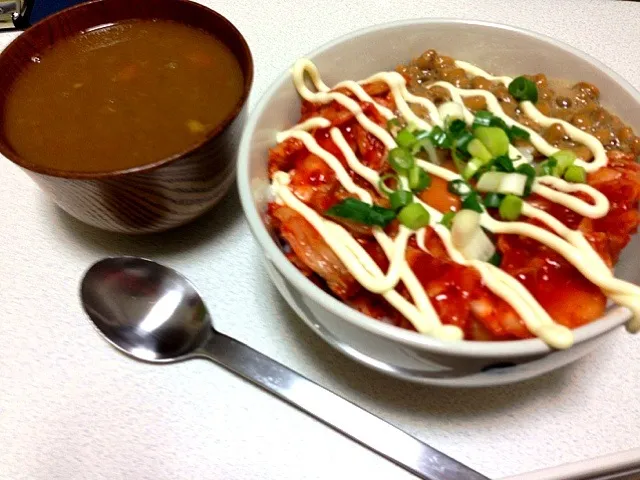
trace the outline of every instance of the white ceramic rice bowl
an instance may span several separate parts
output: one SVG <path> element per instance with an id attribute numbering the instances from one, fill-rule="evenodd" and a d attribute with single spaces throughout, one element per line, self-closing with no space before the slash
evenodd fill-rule
<path id="1" fill-rule="evenodd" d="M 426 384 L 463 387 L 505 384 L 531 378 L 567 365 L 588 353 L 608 334 L 625 323 L 629 316 L 628 309 L 611 305 L 603 318 L 575 330 L 575 345 L 566 351 L 554 350 L 538 339 L 501 342 L 462 342 L 448 343 L 379 322 L 345 305 L 310 282 L 288 261 L 264 223 L 264 214 L 270 197 L 267 169 L 268 149 L 275 145 L 275 134 L 297 123 L 300 112 L 300 101 L 288 71 L 273 83 L 256 108 L 246 126 L 241 142 L 238 161 L 238 184 L 243 208 L 253 234 L 264 252 L 269 274 L 279 291 L 304 322 L 335 348 L 365 365 L 400 378 Z M 359 80 L 381 70 L 390 70 L 432 48 L 443 54 L 472 63 L 495 74 L 512 75 L 541 72 L 552 78 L 592 82 L 600 88 L 602 104 L 616 113 L 636 131 L 640 131 L 640 94 L 626 81 L 600 62 L 569 46 L 545 36 L 513 27 L 474 21 L 431 19 L 404 21 L 380 25 L 351 33 L 319 48 L 307 56 L 318 66 L 324 81 L 329 85 L 348 79 Z M 615 273 L 620 277 L 640 284 L 640 271 L 637 267 L 637 259 L 640 254 L 640 241 L 635 237 L 623 254 Z"/>

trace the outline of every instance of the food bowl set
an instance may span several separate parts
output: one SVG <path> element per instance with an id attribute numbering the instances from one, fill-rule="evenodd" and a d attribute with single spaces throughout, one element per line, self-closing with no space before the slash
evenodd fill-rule
<path id="1" fill-rule="evenodd" d="M 229 21 L 194 2 L 104 0 L 80 5 L 57 14 L 30 28 L 0 54 L 0 107 L 14 75 L 29 58 L 58 38 L 106 23 L 132 18 L 167 18 L 217 34 L 238 58 L 245 77 L 244 93 L 235 111 L 201 145 L 161 161 L 135 169 L 95 175 L 44 170 L 22 159 L 0 135 L 0 152 L 23 169 L 59 207 L 82 221 L 100 228 L 123 233 L 146 233 L 166 230 L 190 221 L 211 208 L 222 197 L 232 183 L 237 160 L 237 183 L 243 208 L 251 230 L 262 251 L 266 268 L 276 287 L 301 319 L 328 343 L 356 361 L 381 372 L 410 381 L 433 385 L 464 387 L 497 385 L 528 379 L 568 364 L 591 352 L 606 336 L 629 320 L 629 310 L 611 304 L 603 318 L 574 330 L 575 344 L 567 350 L 554 350 L 538 339 L 496 342 L 445 342 L 379 322 L 343 304 L 305 278 L 287 258 L 266 223 L 266 208 L 272 196 L 267 168 L 268 150 L 276 144 L 276 133 L 297 123 L 301 103 L 288 71 L 280 75 L 264 95 L 246 122 L 246 103 L 253 76 L 252 58 L 245 40 Z M 317 66 L 328 86 L 344 80 L 364 78 L 380 70 L 389 70 L 431 48 L 505 75 L 543 71 L 550 77 L 594 82 L 602 91 L 602 102 L 636 130 L 640 130 L 640 95 L 627 81 L 593 58 L 565 44 L 539 34 L 507 26 L 474 21 L 433 19 L 390 23 L 353 32 L 323 46 L 307 55 Z M 635 237 L 624 252 L 616 272 L 618 277 L 640 284 L 640 272 L 633 260 L 640 252 L 640 241 Z"/>

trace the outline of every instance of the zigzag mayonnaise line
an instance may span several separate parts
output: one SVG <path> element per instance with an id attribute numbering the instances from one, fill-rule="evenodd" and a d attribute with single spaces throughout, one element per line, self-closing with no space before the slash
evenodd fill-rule
<path id="1" fill-rule="evenodd" d="M 520 105 L 526 115 L 541 126 L 548 127 L 555 123 L 561 124 L 571 139 L 587 146 L 595 156 L 591 162 L 585 162 L 581 160 L 577 160 L 575 164 L 581 166 L 588 172 L 594 172 L 608 164 L 606 152 L 602 143 L 593 136 L 583 131 L 566 121 L 548 117 L 539 112 L 530 101 L 522 101 Z M 460 61 L 455 61 L 456 66 L 475 76 L 481 76 L 494 81 L 499 81 L 508 87 L 512 80 L 510 77 L 504 76 L 496 77 L 492 76 L 483 70 L 466 62 Z M 525 129 L 531 133 L 531 139 L 537 149 L 542 153 L 549 156 L 560 150 L 550 145 L 535 132 L 525 127 Z M 540 144 L 544 151 L 536 146 L 534 141 Z M 509 125 L 518 123 L 511 119 L 512 124 L 508 123 Z"/>
<path id="2" fill-rule="evenodd" d="M 295 197 L 288 187 L 288 174 L 279 171 L 274 178 L 273 187 L 277 198 L 302 215 L 316 228 L 352 274 L 366 288 L 382 295 L 416 326 L 417 330 L 439 338 L 453 340 L 461 338 L 461 331 L 457 327 L 442 325 L 422 287 L 404 259 L 404 253 L 410 233 L 403 226 L 395 240 L 378 228 L 374 228 L 374 236 L 392 262 L 389 271 L 385 276 L 365 251 L 353 252 L 353 238 L 345 229 L 319 215 Z M 516 233 L 534 238 L 556 250 L 613 299 L 631 308 L 637 317 L 629 323 L 629 330 L 640 329 L 640 288 L 615 278 L 581 233 L 569 229 L 553 217 L 527 203 L 522 212 L 547 224 L 559 237 L 532 225 L 521 222 L 499 222 L 485 212 L 482 216 L 482 226 L 495 232 Z M 490 264 L 476 260 L 466 260 L 451 242 L 450 231 L 436 223 L 441 217 L 440 213 L 421 202 L 433 214 L 432 225 L 455 262 L 473 267 L 479 272 L 488 288 L 509 303 L 521 317 L 530 331 L 554 347 L 565 348 L 572 344 L 573 336 L 570 330 L 554 322 L 528 291 L 514 278 Z M 396 147 L 393 137 L 365 115 L 357 102 L 343 94 L 332 91 L 321 80 L 314 64 L 304 59 L 297 62 L 293 70 L 294 81 L 301 96 L 308 101 L 318 103 L 337 102 L 353 113 L 358 122 L 389 149 Z M 407 122 L 429 131 L 431 125 L 413 113 L 408 103 L 418 103 L 429 111 L 431 124 L 443 125 L 436 106 L 427 99 L 414 96 L 407 91 L 404 78 L 395 72 L 380 72 L 359 83 L 348 81 L 339 83 L 336 88 L 351 90 L 359 100 L 371 103 L 387 119 L 392 118 L 392 112 L 372 99 L 360 85 L 380 81 L 388 84 L 398 109 Z M 570 184 L 554 177 L 539 177 L 532 188 L 536 193 L 590 218 L 600 218 L 609 211 L 609 202 L 600 192 L 586 185 Z M 277 135 L 278 143 L 291 136 L 300 139 L 308 150 L 322 158 L 336 173 L 336 177 L 347 190 L 359 196 L 361 200 L 371 203 L 371 197 L 366 190 L 357 187 L 339 161 L 316 143 L 312 136 L 303 131 L 329 127 L 326 119 L 315 117 Z M 376 188 L 380 177 L 377 172 L 359 162 L 338 129 L 333 128 L 330 136 L 344 155 L 350 168 Z M 448 180 L 460 178 L 457 174 L 432 163 L 419 161 L 418 165 L 430 173 Z M 593 137 L 579 130 L 572 138 L 588 136 L 587 143 L 597 161 L 602 145 Z M 395 285 L 401 278 L 416 305 L 397 295 Z M 487 103 L 497 117 L 505 115 L 495 97 L 482 89 L 482 95 L 491 95 L 496 103 L 487 97 Z M 464 93 L 453 85 L 446 84 L 453 100 L 462 103 Z M 577 191 L 591 195 L 592 205 L 567 193 Z M 555 154 L 556 147 L 533 140 L 533 146 Z M 304 73 L 309 75 L 318 92 L 311 92 L 304 83 Z M 424 249 L 424 228 L 417 233 L 418 245 Z M 495 80 L 506 82 L 506 77 L 491 77 L 480 69 L 481 74 Z M 462 105 L 467 123 L 470 112 Z M 461 68 L 476 68 L 463 62 Z M 507 124 L 519 124 L 508 117 Z M 583 260 L 589 261 L 589 268 L 585 268 Z M 546 117 L 545 122 L 555 123 Z"/>

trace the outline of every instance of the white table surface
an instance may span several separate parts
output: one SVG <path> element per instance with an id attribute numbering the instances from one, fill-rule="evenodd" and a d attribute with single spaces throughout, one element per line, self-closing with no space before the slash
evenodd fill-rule
<path id="1" fill-rule="evenodd" d="M 304 374 L 490 476 L 496 478 L 640 447 L 640 340 L 619 331 L 597 351 L 575 365 L 524 384 L 480 390 L 450 390 L 414 386 L 374 373 L 331 350 L 299 321 L 268 282 L 258 250 L 245 223 L 235 193 L 197 223 L 166 234 L 142 238 L 126 238 L 88 228 L 56 209 L 18 168 L 3 159 L 0 163 L 0 476 L 1 480 L 107 479 L 112 480 L 217 479 L 410 479 L 408 474 L 265 393 L 204 360 L 162 367 L 138 363 L 116 353 L 93 330 L 77 302 L 78 281 L 86 266 L 103 256 L 122 254 L 147 256 L 178 268 L 195 282 L 213 310 L 217 327 Z M 341 34 L 376 23 L 418 16 L 462 17 L 503 22 L 551 35 L 592 54 L 640 88 L 640 5 L 631 2 L 497 1 L 382 1 L 336 2 L 303 0 L 239 1 L 215 0 L 204 2 L 228 17 L 245 34 L 255 57 L 256 76 L 251 102 L 253 106 L 272 80 L 300 55 Z M 4 47 L 15 34 L 1 33 L 0 47 Z"/>

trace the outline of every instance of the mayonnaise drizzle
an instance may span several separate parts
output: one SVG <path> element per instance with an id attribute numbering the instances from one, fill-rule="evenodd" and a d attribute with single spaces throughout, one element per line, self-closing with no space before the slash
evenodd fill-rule
<path id="1" fill-rule="evenodd" d="M 549 127 L 555 123 L 561 124 L 570 138 L 575 141 L 585 145 L 594 153 L 594 159 L 590 162 L 585 162 L 581 160 L 576 161 L 576 165 L 582 166 L 589 172 L 594 172 L 608 164 L 606 152 L 602 143 L 593 136 L 583 131 L 566 121 L 545 116 L 529 101 L 520 102 L 520 106 L 525 114 L 535 122 L 544 127 Z M 481 76 L 493 81 L 499 81 L 508 87 L 512 80 L 512 78 L 505 76 L 496 77 L 473 65 L 463 61 L 455 61 L 456 66 L 475 76 Z M 555 153 L 559 150 L 548 143 L 539 135 L 528 128 L 525 128 L 531 135 L 532 144 L 543 154 L 549 156 Z M 504 113 L 500 107 L 495 96 L 491 95 L 495 101 L 490 101 L 495 109 L 497 103 L 496 111 Z M 500 116 L 510 125 L 514 124 L 524 128 L 508 116 Z M 468 91 L 478 92 L 478 90 L 470 90 Z M 494 110 L 490 110 L 495 114 Z"/>
<path id="2" fill-rule="evenodd" d="M 350 272 L 368 290 L 380 294 L 413 323 L 418 331 L 441 339 L 454 340 L 463 338 L 459 328 L 441 323 L 423 288 L 405 259 L 406 243 L 413 232 L 402 226 L 394 240 L 376 226 L 372 232 L 391 262 L 386 276 L 366 252 L 343 227 L 322 217 L 296 197 L 288 187 L 290 177 L 284 171 L 274 174 L 272 186 L 277 199 L 302 215 L 314 226 Z M 558 252 L 615 301 L 632 309 L 634 316 L 627 326 L 630 331 L 640 330 L 640 288 L 616 278 L 580 232 L 571 230 L 552 216 L 530 204 L 524 204 L 523 214 L 541 221 L 556 233 L 522 222 L 502 222 L 494 219 L 485 212 L 481 217 L 481 225 L 495 233 L 508 233 L 524 235 L 537 240 Z M 464 257 L 452 244 L 449 230 L 437 223 L 443 215 L 417 198 L 432 214 L 432 227 L 441 239 L 453 261 L 477 269 L 489 289 L 513 306 L 531 332 L 556 348 L 567 348 L 573 343 L 573 334 L 569 329 L 554 322 L 543 308 L 520 282 L 493 265 Z M 359 101 L 370 102 L 384 118 L 393 118 L 393 112 L 374 101 L 361 85 L 381 81 L 389 86 L 398 110 L 407 122 L 428 131 L 435 125 L 444 125 L 436 105 L 427 99 L 408 92 L 404 78 L 396 72 L 380 72 L 360 82 L 344 81 L 333 87 L 350 90 Z M 388 150 L 397 145 L 392 136 L 366 116 L 357 101 L 339 92 L 333 91 L 322 81 L 314 64 L 302 58 L 293 66 L 293 79 L 300 96 L 309 102 L 324 103 L 335 101 L 351 112 L 362 127 L 381 141 Z M 532 188 L 535 193 L 590 218 L 602 218 L 609 210 L 608 198 L 588 185 L 568 183 L 555 177 L 538 177 Z M 345 189 L 369 204 L 373 201 L 369 192 L 356 184 L 338 159 L 320 146 L 307 131 L 331 126 L 327 119 L 315 117 L 277 134 L 277 142 L 293 137 L 301 140 L 309 151 L 325 161 Z M 480 95 L 484 97 L 490 111 L 510 125 L 516 125 L 530 132 L 532 145 L 546 156 L 559 151 L 535 132 L 505 114 L 495 96 L 484 90 L 463 90 L 445 82 L 435 82 L 450 92 L 453 101 L 461 105 L 466 123 L 473 122 L 473 115 L 464 105 L 462 97 Z M 350 168 L 377 189 L 380 178 L 378 172 L 360 163 L 337 127 L 330 130 L 331 138 L 343 154 Z M 572 126 L 562 125 L 574 141 L 584 143 L 595 155 L 592 163 L 579 162 L 591 172 L 606 164 L 606 153 L 598 139 Z M 417 164 L 425 170 L 446 180 L 461 178 L 458 174 L 432 163 L 418 160 Z M 521 102 L 525 114 L 545 127 L 559 121 L 544 116 L 529 102 Z M 494 77 L 466 62 L 455 63 L 471 74 L 510 84 L 510 77 Z M 429 112 L 429 123 L 415 114 L 408 103 L 419 104 Z M 399 279 L 403 281 L 415 305 L 408 301 L 394 290 Z M 418 246 L 426 251 L 424 228 L 415 233 Z M 581 192 L 590 196 L 593 202 L 588 203 L 568 193 Z M 306 72 L 318 92 L 311 91 L 305 83 Z"/>

